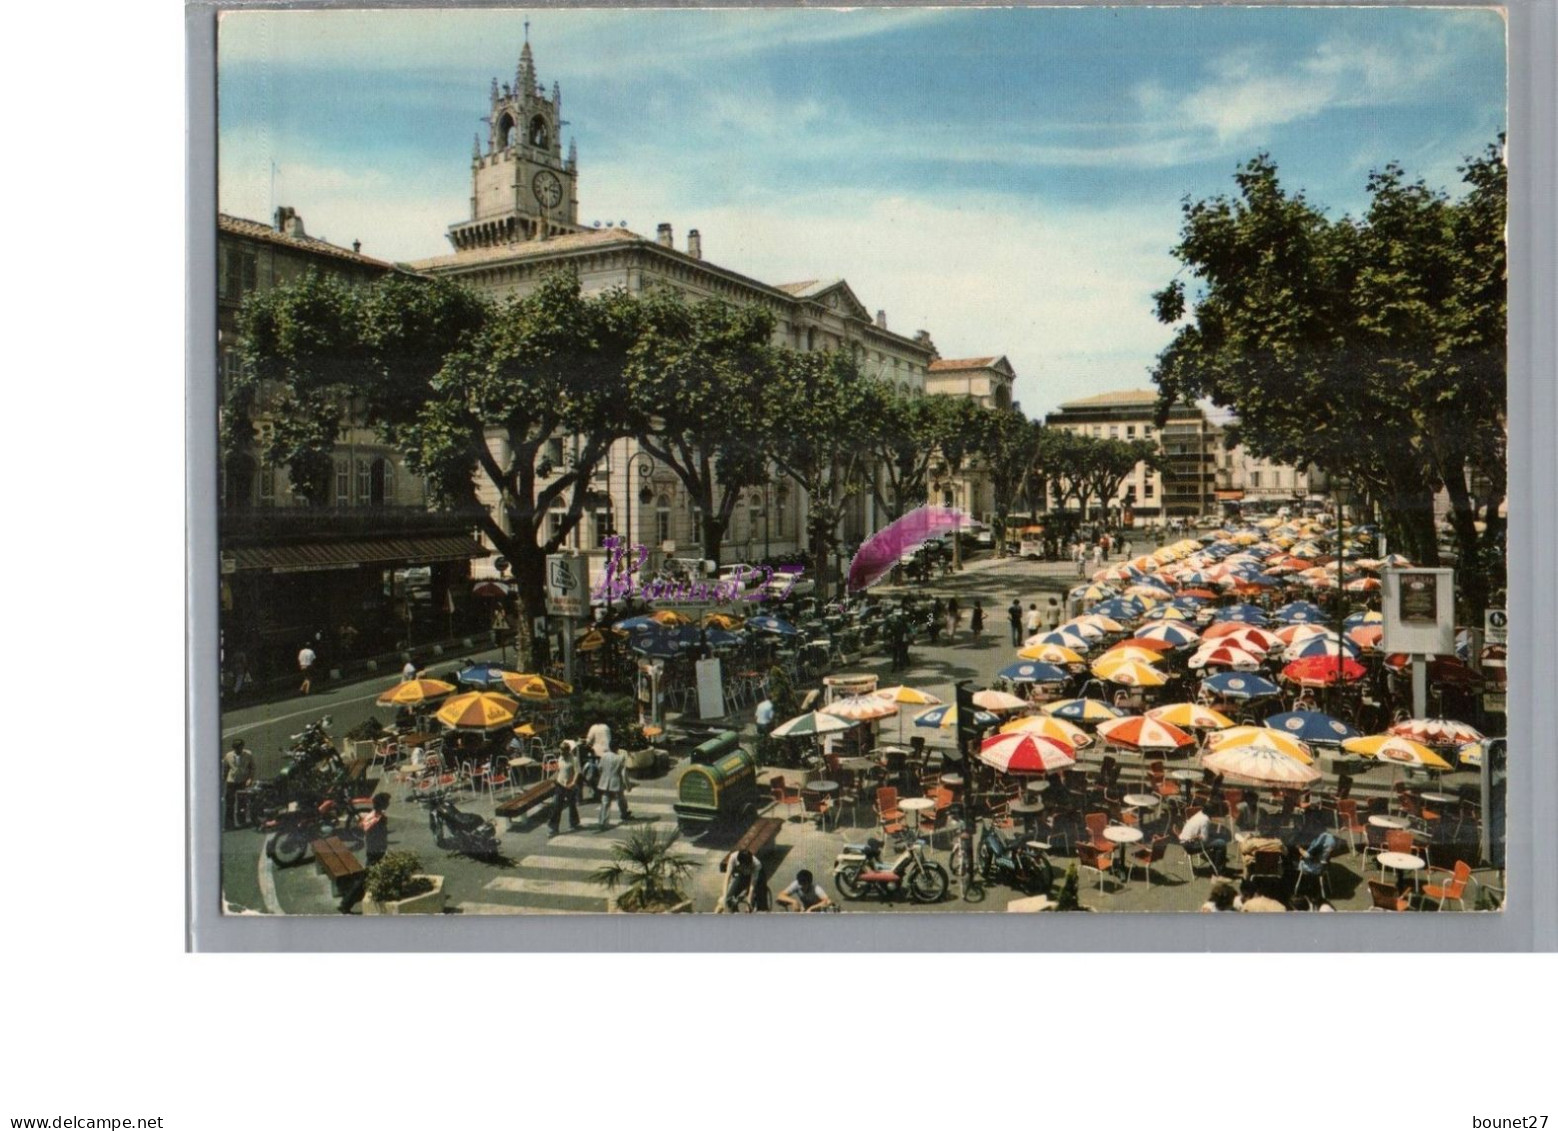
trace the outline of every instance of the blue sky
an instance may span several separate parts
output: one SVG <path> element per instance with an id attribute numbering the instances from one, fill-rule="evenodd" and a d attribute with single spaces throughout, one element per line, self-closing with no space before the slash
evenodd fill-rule
<path id="1" fill-rule="evenodd" d="M 1505 124 L 1504 21 L 1488 9 L 1043 9 L 536 11 L 529 34 L 542 83 L 561 82 L 567 138 L 579 144 L 581 220 L 622 221 L 646 235 L 660 222 L 701 230 L 706 258 L 769 282 L 841 276 L 899 332 L 929 329 L 944 357 L 1007 354 L 1019 373 L 1018 397 L 1033 416 L 1089 393 L 1150 386 L 1146 371 L 1170 334 L 1151 317 L 1150 294 L 1173 276 L 1180 201 L 1229 191 L 1236 166 L 1262 149 L 1273 155 L 1286 183 L 1338 214 L 1362 211 L 1367 173 L 1393 158 L 1434 185 L 1458 192 L 1457 164 L 1492 141 Z M 388 259 L 446 254 L 445 228 L 468 215 L 469 157 L 492 77 L 511 82 L 527 13 L 486 12 L 245 12 L 223 16 L 219 50 L 221 208 L 258 219 L 283 202 L 302 212 L 310 232 Z"/>

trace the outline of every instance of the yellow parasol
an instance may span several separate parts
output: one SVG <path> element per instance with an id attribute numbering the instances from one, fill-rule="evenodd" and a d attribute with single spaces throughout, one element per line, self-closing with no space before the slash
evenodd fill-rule
<path id="1" fill-rule="evenodd" d="M 380 705 L 413 707 L 426 705 L 455 691 L 455 686 L 439 680 L 420 678 L 402 682 L 379 696 L 376 702 Z"/>
<path id="2" fill-rule="evenodd" d="M 1448 762 L 1428 747 L 1402 736 L 1385 734 L 1379 734 L 1345 740 L 1341 745 L 1344 750 L 1401 766 L 1441 770 L 1452 769 Z"/>
<path id="3" fill-rule="evenodd" d="M 1254 726 L 1235 726 L 1208 736 L 1207 743 L 1210 749 L 1224 751 L 1250 745 L 1263 745 L 1268 746 L 1289 757 L 1308 765 L 1314 762 L 1309 746 L 1283 732 L 1270 728 Z"/>
<path id="4" fill-rule="evenodd" d="M 1203 705 L 1185 702 L 1151 708 L 1146 713 L 1149 717 L 1170 723 L 1181 728 L 1212 729 L 1219 730 L 1235 726 L 1234 721 L 1221 713 Z"/>
<path id="5" fill-rule="evenodd" d="M 1081 728 L 1065 720 L 1041 714 L 1014 719 L 1000 726 L 1001 733 L 1033 733 L 1065 743 L 1076 750 L 1092 744 L 1093 737 Z"/>
<path id="6" fill-rule="evenodd" d="M 502 683 L 509 693 L 519 698 L 533 702 L 546 702 L 571 695 L 574 688 L 565 682 L 541 674 L 503 672 L 501 678 Z"/>
<path id="7" fill-rule="evenodd" d="M 506 696 L 490 692 L 468 692 L 449 699 L 441 706 L 436 715 L 437 719 L 446 725 L 457 729 L 474 730 L 492 730 L 512 723 L 520 707 L 517 701 Z"/>

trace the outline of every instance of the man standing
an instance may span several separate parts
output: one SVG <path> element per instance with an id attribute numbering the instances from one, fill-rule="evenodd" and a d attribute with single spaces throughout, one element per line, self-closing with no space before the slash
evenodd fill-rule
<path id="1" fill-rule="evenodd" d="M 553 797 L 552 810 L 549 819 L 549 836 L 556 836 L 560 831 L 561 818 L 565 806 L 569 812 L 570 831 L 577 830 L 580 826 L 578 807 L 578 796 L 580 769 L 574 751 L 575 744 L 571 740 L 563 743 L 554 777 L 556 787 Z"/>
<path id="2" fill-rule="evenodd" d="M 1011 636 L 1011 643 L 1013 647 L 1019 646 L 1022 638 L 1023 613 L 1020 600 L 1014 597 L 1007 610 Z"/>
<path id="3" fill-rule="evenodd" d="M 627 785 L 627 764 L 625 756 L 615 750 L 607 750 L 600 758 L 599 779 L 597 785 L 600 801 L 598 828 L 601 832 L 607 830 L 610 805 L 615 798 L 621 819 L 625 821 L 632 819 L 625 796 Z"/>
<path id="4" fill-rule="evenodd" d="M 1057 629 L 1061 621 L 1061 606 L 1058 597 L 1052 595 L 1048 599 L 1044 616 L 1044 622 L 1046 627 L 1051 630 Z"/>
<path id="5" fill-rule="evenodd" d="M 223 756 L 224 778 L 224 829 L 237 828 L 237 801 L 239 792 L 251 785 L 254 777 L 254 761 L 252 753 L 247 749 L 242 739 L 236 739 L 231 750 Z"/>
<path id="6" fill-rule="evenodd" d="M 415 679 L 417 675 L 417 667 L 413 660 L 408 659 L 403 667 L 401 674 L 401 682 L 409 682 Z"/>
<path id="7" fill-rule="evenodd" d="M 586 740 L 593 749 L 597 757 L 603 757 L 612 748 L 612 737 L 609 725 L 603 722 L 596 722 L 586 731 Z"/>
<path id="8" fill-rule="evenodd" d="M 1029 637 L 1036 635 L 1040 631 L 1041 619 L 1036 603 L 1031 601 L 1026 615 L 1025 626 L 1026 632 Z"/>
<path id="9" fill-rule="evenodd" d="M 301 677 L 300 691 L 304 696 L 311 693 L 311 670 L 317 658 L 316 654 L 309 644 L 305 643 L 298 654 L 297 660 Z"/>
<path id="10" fill-rule="evenodd" d="M 766 737 L 773 724 L 775 709 L 770 698 L 766 697 L 756 705 L 754 713 L 754 720 L 758 736 Z"/>
<path id="11" fill-rule="evenodd" d="M 1085 576 L 1085 549 L 1082 541 L 1080 538 L 1073 545 L 1073 556 L 1076 567 L 1076 575 L 1080 578 Z"/>

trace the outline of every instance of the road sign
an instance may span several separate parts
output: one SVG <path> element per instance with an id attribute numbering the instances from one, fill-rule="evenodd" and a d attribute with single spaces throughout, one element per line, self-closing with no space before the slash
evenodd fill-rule
<path id="1" fill-rule="evenodd" d="M 1507 645 L 1508 628 L 1508 620 L 1507 609 L 1485 609 L 1484 626 L 1484 642 L 1489 645 Z"/>
<path id="2" fill-rule="evenodd" d="M 576 555 L 557 554 L 548 556 L 546 564 L 546 601 L 548 614 L 570 617 L 586 617 L 589 612 L 588 572 L 586 559 Z"/>

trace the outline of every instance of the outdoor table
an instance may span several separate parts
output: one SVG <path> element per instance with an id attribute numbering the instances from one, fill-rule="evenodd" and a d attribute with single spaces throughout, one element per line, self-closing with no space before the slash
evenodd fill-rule
<path id="1" fill-rule="evenodd" d="M 1123 852 L 1126 846 L 1143 840 L 1143 833 L 1137 828 L 1121 825 L 1111 825 L 1104 828 L 1102 836 L 1117 845 L 1117 860 L 1115 866 L 1116 871 L 1123 871 Z"/>
<path id="2" fill-rule="evenodd" d="M 955 791 L 964 784 L 964 780 L 961 775 L 953 773 L 942 774 L 939 781 L 944 785 Z"/>
<path id="3" fill-rule="evenodd" d="M 1396 872 L 1409 871 L 1413 873 L 1413 886 L 1416 887 L 1416 873 L 1426 865 L 1424 859 L 1414 855 L 1396 852 L 1384 852 L 1378 854 L 1377 859 L 1382 869 L 1389 868 Z"/>
<path id="4" fill-rule="evenodd" d="M 1456 795 L 1438 792 L 1426 792 L 1419 795 L 1422 800 L 1438 804 L 1445 805 L 1456 804 L 1460 802 L 1461 798 Z"/>
<path id="5" fill-rule="evenodd" d="M 915 826 L 915 833 L 918 837 L 922 820 L 922 814 L 927 810 L 933 809 L 935 804 L 934 799 L 921 797 L 915 798 L 900 799 L 898 803 L 899 808 L 913 815 Z"/>
<path id="6" fill-rule="evenodd" d="M 1376 827 L 1391 829 L 1406 829 L 1411 824 L 1407 818 L 1376 814 L 1368 817 L 1368 823 Z"/>
<path id="7" fill-rule="evenodd" d="M 1123 795 L 1123 803 L 1129 808 L 1146 811 L 1157 808 L 1162 801 L 1156 794 L 1136 793 Z"/>
<path id="8" fill-rule="evenodd" d="M 839 790 L 839 782 L 823 779 L 819 779 L 806 784 L 804 788 L 807 792 L 827 795 Z"/>
<path id="9" fill-rule="evenodd" d="M 1181 769 L 1169 771 L 1167 776 L 1188 786 L 1192 785 L 1202 779 L 1202 773 L 1197 770 Z"/>
<path id="10" fill-rule="evenodd" d="M 1031 778 L 1025 781 L 1024 786 L 1026 792 L 1041 794 L 1050 788 L 1050 782 L 1045 778 Z"/>
<path id="11" fill-rule="evenodd" d="M 1033 835 L 1033 828 L 1037 815 L 1045 810 L 1041 800 L 1016 802 L 1010 806 L 1010 810 L 1013 814 L 1022 816 L 1024 824 L 1025 835 Z"/>

